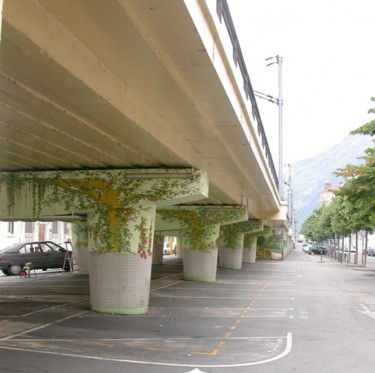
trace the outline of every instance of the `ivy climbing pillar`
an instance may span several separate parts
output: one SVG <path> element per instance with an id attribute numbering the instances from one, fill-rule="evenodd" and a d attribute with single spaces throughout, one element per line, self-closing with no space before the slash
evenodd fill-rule
<path id="1" fill-rule="evenodd" d="M 154 222 L 156 207 L 155 205 L 138 205 L 139 212 L 128 221 L 126 225 L 119 226 L 116 228 L 119 234 L 125 234 L 130 250 L 121 252 L 109 252 L 105 253 L 97 252 L 90 252 L 90 301 L 92 309 L 99 312 L 121 314 L 141 314 L 147 312 L 148 308 L 152 261 L 152 250 L 153 244 Z"/>
<path id="2" fill-rule="evenodd" d="M 182 243 L 181 236 L 180 232 L 175 236 L 176 238 L 175 254 L 176 258 L 182 258 Z"/>
<path id="3" fill-rule="evenodd" d="M 253 236 L 256 237 L 256 257 L 258 258 L 265 259 L 269 258 L 271 254 L 268 255 L 268 244 L 270 241 L 270 237 L 272 242 L 272 232 L 270 227 L 264 227 L 261 231 L 249 234 L 249 236 Z"/>
<path id="4" fill-rule="evenodd" d="M 157 231 L 154 235 L 153 249 L 152 254 L 152 264 L 162 264 L 163 262 L 163 252 L 164 236 L 159 234 Z"/>
<path id="5" fill-rule="evenodd" d="M 242 269 L 242 264 L 244 244 L 244 234 L 250 232 L 260 231 L 263 226 L 261 221 L 255 220 L 250 220 L 250 221 L 227 225 L 222 225 L 220 232 L 219 261 L 221 268 Z"/>
<path id="6" fill-rule="evenodd" d="M 257 236 L 255 235 L 250 234 L 246 234 L 245 233 L 244 238 L 243 259 L 241 260 L 245 263 L 255 263 L 256 261 L 256 254 L 257 240 Z"/>
<path id="7" fill-rule="evenodd" d="M 75 214 L 86 217 L 88 233 L 90 286 L 90 301 L 92 310 L 99 312 L 121 314 L 139 314 L 147 312 L 148 308 L 151 273 L 153 240 L 156 209 L 181 203 L 190 203 L 208 197 L 208 177 L 203 171 L 188 169 L 153 169 L 127 170 L 36 171 L 12 173 L 2 173 L 1 181 L 6 187 L 8 207 L 16 211 L 22 210 L 37 221 L 46 205 L 50 211 L 58 209 L 61 214 Z M 30 198 L 32 202 L 20 207 L 20 202 Z"/>
<path id="8" fill-rule="evenodd" d="M 183 261 L 184 279 L 191 281 L 213 282 L 216 281 L 218 247 L 217 242 L 220 232 L 220 225 L 232 223 L 247 220 L 247 213 L 244 207 L 235 207 L 215 208 L 205 207 L 195 207 L 177 208 L 157 211 L 166 221 L 177 220 L 181 223 L 181 232 L 183 252 Z"/>
<path id="9" fill-rule="evenodd" d="M 219 266 L 223 268 L 236 269 L 241 269 L 242 265 L 243 241 L 244 234 L 239 230 L 237 224 L 227 225 L 222 226 L 220 230 L 219 251 Z"/>
<path id="10" fill-rule="evenodd" d="M 87 225 L 86 221 L 80 221 L 74 220 L 70 223 L 72 223 L 72 231 L 73 235 L 72 239 L 73 249 L 79 269 L 79 273 L 83 275 L 89 273 L 89 265 L 88 242 L 88 234 Z"/>

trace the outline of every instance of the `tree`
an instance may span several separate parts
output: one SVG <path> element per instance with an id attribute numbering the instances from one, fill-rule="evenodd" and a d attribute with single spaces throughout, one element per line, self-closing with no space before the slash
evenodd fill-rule
<path id="1" fill-rule="evenodd" d="M 342 187 L 336 192 L 332 204 L 314 210 L 313 214 L 306 219 L 301 229 L 301 233 L 311 240 L 318 241 L 339 236 L 343 236 L 363 230 L 372 232 L 375 227 L 375 148 L 373 147 L 364 150 L 364 154 L 361 158 L 364 162 L 360 165 L 348 165 L 342 169 L 338 169 L 335 174 L 344 178 L 345 181 Z M 375 136 L 375 120 L 372 120 L 351 132 L 352 135 L 366 135 Z M 368 114 L 375 114 L 375 108 L 368 110 Z M 371 101 L 375 101 L 375 97 L 371 97 Z"/>
<path id="2" fill-rule="evenodd" d="M 344 185 L 336 194 L 341 196 L 350 204 L 352 209 L 351 220 L 356 223 L 353 225 L 361 226 L 361 228 L 371 231 L 375 228 L 375 148 L 371 147 L 366 149 L 363 157 L 364 163 L 358 166 L 348 164 L 345 168 L 337 170 L 336 175 L 344 177 L 345 181 Z M 375 120 L 370 121 L 350 133 L 354 135 L 357 134 L 375 136 Z M 371 114 L 375 114 L 375 107 L 367 111 Z M 375 97 L 371 97 L 371 101 L 375 101 Z"/>
<path id="3" fill-rule="evenodd" d="M 301 232 L 306 238 L 306 239 L 314 241 L 319 241 L 321 236 L 318 225 L 319 219 L 322 212 L 322 208 L 316 208 L 313 213 L 313 214 L 308 217 L 304 222 L 301 228 Z"/>

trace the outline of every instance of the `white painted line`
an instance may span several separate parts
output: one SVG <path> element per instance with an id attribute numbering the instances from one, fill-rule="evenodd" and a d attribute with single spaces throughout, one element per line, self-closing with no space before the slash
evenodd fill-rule
<path id="1" fill-rule="evenodd" d="M 226 364 L 222 365 L 210 364 L 192 364 L 174 363 L 160 362 L 141 360 L 122 359 L 110 358 L 106 358 L 94 356 L 89 356 L 85 355 L 64 353 L 48 351 L 41 351 L 30 349 L 12 347 L 4 346 L 0 346 L 0 349 L 10 350 L 17 351 L 24 351 L 28 352 L 46 354 L 50 355 L 71 357 L 103 361 L 107 361 L 125 363 L 150 365 L 161 366 L 166 366 L 196 368 L 231 368 L 251 366 L 263 364 L 272 362 L 280 359 L 288 355 L 292 348 L 292 333 L 288 333 L 286 337 L 286 346 L 283 352 L 276 356 L 272 358 L 267 359 L 254 362 L 249 362 L 234 364 Z M 261 339 L 259 338 L 244 338 L 247 339 Z M 266 338 L 271 340 L 271 337 Z"/>
<path id="2" fill-rule="evenodd" d="M 251 311 L 266 310 L 275 310 L 288 311 L 292 311 L 295 309 L 293 308 L 280 308 L 278 307 L 274 308 L 276 307 L 270 308 L 271 307 L 265 308 L 260 308 L 262 307 L 254 308 L 252 306 Z"/>
<path id="3" fill-rule="evenodd" d="M 157 282 L 157 281 L 170 279 L 170 278 L 183 275 L 183 273 L 176 273 L 178 274 L 174 274 L 166 276 L 161 278 L 156 278 L 158 279 L 151 280 L 151 284 L 153 282 Z"/>
<path id="4" fill-rule="evenodd" d="M 176 298 L 183 299 L 217 299 L 236 300 L 247 300 L 255 298 L 255 297 L 240 297 L 220 296 L 188 296 L 180 295 L 160 294 L 153 294 L 153 296 L 161 298 L 171 298 L 178 299 Z M 259 300 L 294 300 L 294 298 L 293 297 L 283 298 L 272 298 L 260 297 L 256 297 L 256 299 Z"/>
<path id="5" fill-rule="evenodd" d="M 59 308 L 66 307 L 70 305 L 75 304 L 81 303 L 89 301 L 89 298 L 86 299 L 78 301 L 65 303 L 60 305 L 53 306 L 35 311 L 19 315 L 15 315 L 3 316 L 1 317 L 14 318 L 21 318 L 36 314 L 45 312 Z"/>
<path id="6" fill-rule="evenodd" d="M 38 342 L 88 342 L 86 341 L 95 342 L 140 342 L 162 342 L 167 340 L 178 341 L 197 341 L 197 338 L 187 337 L 163 338 L 112 338 L 90 339 L 79 339 L 75 338 L 69 339 L 66 338 L 60 339 L 49 338 L 27 339 L 22 338 L 18 339 L 16 338 L 11 340 L 13 341 L 29 343 Z M 227 341 L 234 341 L 272 339 L 285 339 L 285 336 L 278 336 L 280 337 L 272 336 L 267 337 L 229 337 L 224 339 Z M 204 338 L 199 338 L 199 341 L 212 341 L 223 340 L 223 337 L 208 337 Z"/>
<path id="7" fill-rule="evenodd" d="M 27 329 L 23 331 L 0 339 L 0 341 L 4 341 L 12 339 L 15 337 L 17 337 L 26 334 L 45 328 L 55 324 L 63 322 L 67 320 L 81 315 L 87 313 L 87 311 L 83 311 L 66 317 L 55 321 L 53 322 L 41 325 L 38 326 L 33 328 Z"/>
<path id="8" fill-rule="evenodd" d="M 257 297 L 257 300 L 290 300 L 294 301 L 295 298 L 294 297 L 286 298 L 271 298 L 261 297 Z"/>
<path id="9" fill-rule="evenodd" d="M 262 286 L 258 289 L 251 289 L 247 288 L 239 289 L 232 289 L 212 288 L 202 288 L 196 289 L 198 288 L 183 287 L 179 287 L 174 289 L 172 289 L 177 291 L 192 290 L 197 290 L 202 291 L 200 290 L 215 291 L 219 291 L 217 292 L 223 291 L 227 291 L 231 292 L 235 291 L 246 292 L 260 292 L 258 291 L 267 292 L 293 292 L 296 290 L 292 289 L 264 289 L 264 291 Z"/>
<path id="10" fill-rule="evenodd" d="M 182 281 L 176 281 L 176 282 L 162 286 L 159 287 L 154 289 L 150 289 L 150 293 L 153 292 L 154 292 L 161 289 L 167 288 L 174 285 L 179 283 L 180 282 Z"/>
<path id="11" fill-rule="evenodd" d="M 294 317 L 292 315 L 288 316 L 270 316 L 262 315 L 258 316 L 252 315 L 248 315 L 244 317 L 247 318 L 284 318 L 293 319 Z"/>
<path id="12" fill-rule="evenodd" d="M 362 310 L 356 310 L 359 312 L 373 319 L 375 319 L 375 312 L 371 311 L 366 305 L 362 304 L 359 305 L 364 309 Z"/>

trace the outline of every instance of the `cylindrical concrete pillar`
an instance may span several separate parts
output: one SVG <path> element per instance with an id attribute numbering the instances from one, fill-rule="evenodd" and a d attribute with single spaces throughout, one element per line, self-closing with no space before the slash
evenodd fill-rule
<path id="1" fill-rule="evenodd" d="M 163 252 L 164 236 L 157 234 L 155 235 L 154 236 L 153 248 L 152 257 L 152 264 L 162 264 L 163 262 Z"/>
<path id="2" fill-rule="evenodd" d="M 243 258 L 243 262 L 248 263 L 255 263 L 256 261 L 257 240 L 257 238 L 258 237 L 247 234 L 245 234 L 244 243 Z"/>
<path id="3" fill-rule="evenodd" d="M 183 259 L 184 279 L 189 281 L 216 282 L 217 262 L 217 257 L 218 253 L 217 249 L 212 250 L 208 251 L 203 251 L 187 248 L 183 248 Z"/>
<path id="4" fill-rule="evenodd" d="M 90 252 L 90 300 L 92 310 L 103 313 L 126 314 L 141 314 L 146 313 L 148 309 L 152 260 L 150 256 L 143 258 L 138 255 L 127 253 L 96 253 Z"/>
<path id="5" fill-rule="evenodd" d="M 219 250 L 219 264 L 221 268 L 236 269 L 241 269 L 242 267 L 243 248 L 233 249 L 232 248 L 220 247 Z"/>

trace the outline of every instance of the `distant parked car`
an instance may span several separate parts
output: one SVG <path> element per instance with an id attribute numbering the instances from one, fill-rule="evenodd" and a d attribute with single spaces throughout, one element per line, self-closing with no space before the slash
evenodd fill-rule
<path id="1" fill-rule="evenodd" d="M 306 242 L 305 241 L 302 245 L 302 250 L 306 253 L 311 254 L 311 251 L 312 245 Z"/>
<path id="2" fill-rule="evenodd" d="M 353 245 L 350 249 L 350 252 L 356 252 L 356 249 Z M 347 246 L 344 247 L 344 252 L 349 252 L 349 247 Z M 342 251 L 342 249 L 339 250 Z"/>
<path id="3" fill-rule="evenodd" d="M 321 254 L 325 255 L 327 251 L 327 248 L 323 246 L 319 245 L 313 245 L 311 250 L 311 254 Z"/>
<path id="4" fill-rule="evenodd" d="M 163 250 L 163 254 L 165 255 L 169 255 L 170 253 L 170 243 L 168 242 L 166 243 L 164 243 Z"/>
<path id="5" fill-rule="evenodd" d="M 373 256 L 374 258 L 375 254 L 375 248 L 368 248 L 367 253 L 368 256 Z"/>
<path id="6" fill-rule="evenodd" d="M 50 268 L 63 268 L 65 257 L 67 250 L 63 247 L 51 241 L 36 241 L 38 242 L 17 243 L 0 250 L 0 268 L 5 275 L 18 275 L 22 271 L 25 264 L 31 262 L 34 269 L 41 269 L 46 270 Z M 69 261 L 66 261 L 64 270 L 69 270 Z"/>

